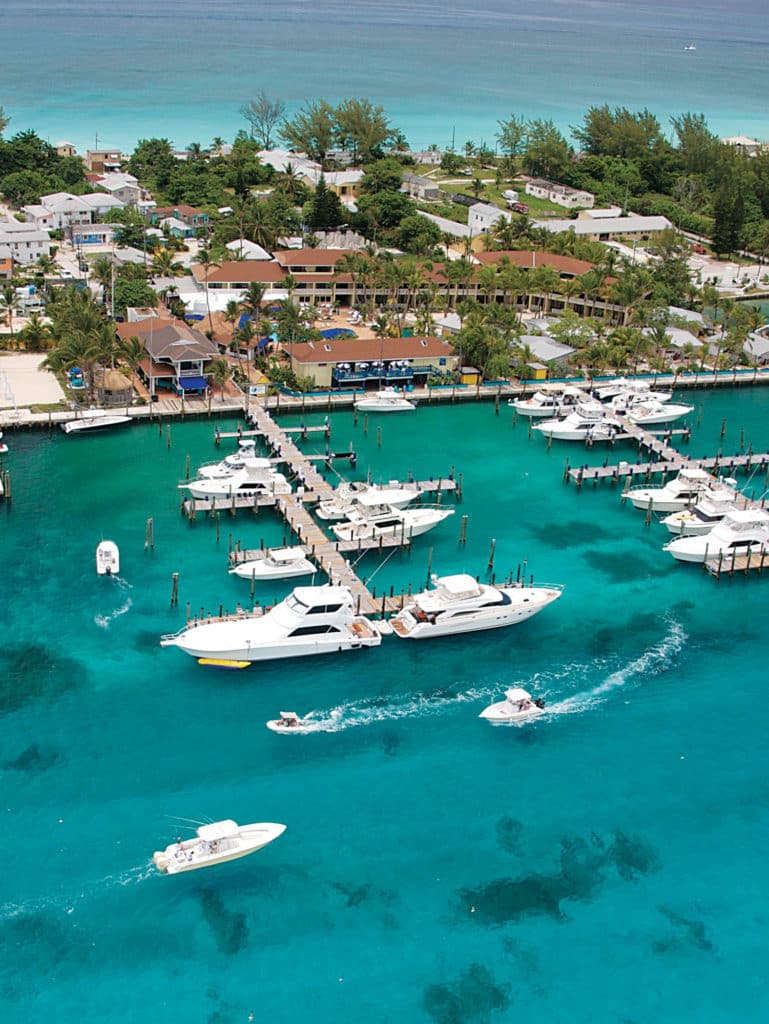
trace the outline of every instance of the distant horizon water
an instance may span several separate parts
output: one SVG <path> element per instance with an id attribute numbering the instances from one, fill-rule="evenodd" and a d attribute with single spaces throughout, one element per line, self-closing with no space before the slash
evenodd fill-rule
<path id="1" fill-rule="evenodd" d="M 589 106 L 602 104 L 652 110 L 669 132 L 669 118 L 688 111 L 703 113 L 715 133 L 769 138 L 769 111 L 763 99 L 769 90 L 769 23 L 758 0 L 733 0 L 726 22 L 722 0 L 681 0 L 634 4 L 627 0 L 543 0 L 534 11 L 520 0 L 485 0 L 472 10 L 456 0 L 423 0 L 410 6 L 399 0 L 384 7 L 373 0 L 331 1 L 317 10 L 308 0 L 287 0 L 278 11 L 236 0 L 228 3 L 170 0 L 161 5 L 137 0 L 127 9 L 111 0 L 43 0 L 32 9 L 20 0 L 6 0 L 5 84 L 0 101 L 12 119 L 8 134 L 31 128 L 54 144 L 66 138 L 81 150 L 98 146 L 132 149 L 140 138 L 165 135 L 178 149 L 219 136 L 229 140 L 246 124 L 238 108 L 261 90 L 286 101 L 289 116 L 308 99 L 364 96 L 383 106 L 393 126 L 403 131 L 412 148 L 486 143 L 494 148 L 498 121 L 512 115 L 553 120 L 563 132 L 581 121 Z"/>

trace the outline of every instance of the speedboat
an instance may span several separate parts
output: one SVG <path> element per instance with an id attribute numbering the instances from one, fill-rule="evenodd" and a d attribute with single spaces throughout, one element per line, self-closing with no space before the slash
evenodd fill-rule
<path id="1" fill-rule="evenodd" d="M 291 735 L 306 734 L 314 731 L 318 731 L 320 723 L 309 716 L 302 718 L 298 716 L 295 712 L 289 712 L 281 711 L 278 719 L 266 721 L 266 727 L 277 734 L 284 735 Z"/>
<path id="2" fill-rule="evenodd" d="M 267 549 L 261 553 L 261 557 L 240 562 L 229 569 L 229 573 L 245 579 L 267 580 L 278 579 L 284 579 L 315 574 L 317 570 L 314 564 L 305 557 L 304 549 L 300 546 Z"/>
<path id="3" fill-rule="evenodd" d="M 630 405 L 624 414 L 633 423 L 640 426 L 668 423 L 687 415 L 693 411 L 693 406 L 669 402 L 665 403 L 649 400 Z"/>
<path id="4" fill-rule="evenodd" d="M 631 489 L 623 495 L 638 509 L 646 511 L 650 508 L 655 512 L 670 512 L 679 511 L 695 503 L 701 496 L 715 485 L 715 479 L 704 470 L 694 467 L 685 467 L 679 471 L 677 475 L 663 486 Z"/>
<path id="5" fill-rule="evenodd" d="M 179 485 L 183 488 L 188 489 L 192 497 L 204 499 L 240 496 L 250 496 L 257 497 L 264 496 L 287 495 L 291 493 L 291 488 L 285 476 L 274 469 L 269 459 L 250 457 L 244 460 L 244 465 L 227 476 L 201 478 Z"/>
<path id="6" fill-rule="evenodd" d="M 661 520 L 670 533 L 676 536 L 689 536 L 707 533 L 730 512 L 737 508 L 735 490 L 727 487 L 719 487 L 702 493 L 697 502 L 693 507 L 671 513 Z"/>
<path id="7" fill-rule="evenodd" d="M 732 556 L 769 554 L 769 512 L 759 509 L 740 510 L 736 509 L 729 513 L 707 533 L 691 536 L 679 537 L 665 545 L 663 549 L 680 561 L 699 563 L 722 556 L 728 561 Z"/>
<path id="8" fill-rule="evenodd" d="M 490 705 L 481 712 L 479 717 L 495 723 L 517 724 L 522 723 L 541 716 L 545 710 L 545 702 L 540 698 L 535 699 L 525 690 L 521 688 L 512 688 L 505 691 L 505 700 Z"/>
<path id="9" fill-rule="evenodd" d="M 562 587 L 513 585 L 498 587 L 479 583 L 469 573 L 442 577 L 432 576 L 432 588 L 417 594 L 390 622 L 395 634 L 403 638 L 420 639 L 498 628 L 519 623 L 536 614 L 561 596 Z"/>
<path id="10" fill-rule="evenodd" d="M 67 434 L 76 434 L 108 428 L 127 424 L 132 422 L 132 417 L 123 414 L 111 413 L 107 410 L 97 409 L 89 409 L 83 411 L 78 419 L 60 423 L 61 429 Z"/>
<path id="11" fill-rule="evenodd" d="M 622 430 L 621 424 L 609 416 L 605 407 L 596 402 L 581 402 L 564 418 L 547 420 L 533 425 L 533 429 L 557 440 L 612 441 Z"/>
<path id="12" fill-rule="evenodd" d="M 429 531 L 454 513 L 454 509 L 448 509 L 437 506 L 422 506 L 413 509 L 409 508 L 399 509 L 386 505 L 375 505 L 369 508 L 361 507 L 350 512 L 347 521 L 332 525 L 331 530 L 340 541 L 374 541 L 391 538 L 407 543 L 413 538 Z"/>
<path id="13" fill-rule="evenodd" d="M 234 472 L 243 468 L 246 464 L 246 460 L 254 457 L 256 441 L 251 438 L 239 438 L 237 452 L 227 456 L 219 462 L 203 465 L 197 470 L 197 476 L 210 479 L 219 479 L 231 476 Z"/>
<path id="14" fill-rule="evenodd" d="M 381 645 L 381 635 L 373 623 L 363 616 L 354 614 L 354 597 L 348 587 L 324 585 L 315 587 L 296 587 L 289 596 L 269 610 L 193 622 L 175 634 L 162 636 L 161 647 L 176 647 L 193 657 L 217 664 L 238 664 L 339 652 Z"/>
<path id="15" fill-rule="evenodd" d="M 557 415 L 564 409 L 568 409 L 576 405 L 581 400 L 585 398 L 583 394 L 578 388 L 566 388 L 562 392 L 554 391 L 537 391 L 528 398 L 520 397 L 508 400 L 508 405 L 515 409 L 518 415 L 534 418 Z"/>
<path id="16" fill-rule="evenodd" d="M 96 549 L 96 570 L 98 575 L 118 575 L 120 569 L 119 550 L 117 544 L 110 540 L 102 540 L 98 545 Z"/>
<path id="17" fill-rule="evenodd" d="M 336 521 L 345 519 L 351 511 L 360 506 L 369 507 L 375 504 L 387 505 L 394 508 L 402 508 L 414 501 L 420 494 L 419 488 L 414 483 L 401 483 L 395 479 L 385 484 L 371 484 L 363 482 L 342 483 L 336 489 L 332 498 L 319 504 L 316 510 L 317 517 L 325 521 Z"/>
<path id="18" fill-rule="evenodd" d="M 415 404 L 407 399 L 396 389 L 392 387 L 387 387 L 377 392 L 373 392 L 355 400 L 354 404 L 356 409 L 361 412 L 387 412 L 412 411 L 416 408 Z"/>
<path id="19" fill-rule="evenodd" d="M 286 825 L 268 822 L 239 825 L 234 820 L 225 820 L 200 826 L 195 837 L 188 840 L 179 839 L 162 851 L 154 851 L 153 860 L 159 871 L 170 874 L 200 869 L 240 858 L 256 852 L 279 837 L 286 829 Z"/>

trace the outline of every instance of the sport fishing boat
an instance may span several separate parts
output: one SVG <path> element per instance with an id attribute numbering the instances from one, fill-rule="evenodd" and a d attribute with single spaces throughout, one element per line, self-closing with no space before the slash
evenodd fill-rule
<path id="1" fill-rule="evenodd" d="M 723 557 L 728 565 L 728 561 L 733 555 L 740 556 L 749 554 L 758 556 L 769 555 L 769 512 L 759 509 L 740 510 L 736 509 L 729 513 L 707 533 L 690 536 L 679 537 L 665 545 L 663 549 L 679 561 L 702 563 L 710 559 Z"/>
<path id="2" fill-rule="evenodd" d="M 508 400 L 508 405 L 516 410 L 518 415 L 533 418 L 556 416 L 562 412 L 575 406 L 579 401 L 584 400 L 584 395 L 578 388 L 567 388 L 562 391 L 538 391 L 527 398 L 522 396 Z"/>
<path id="3" fill-rule="evenodd" d="M 652 386 L 648 380 L 637 378 L 620 377 L 597 385 L 592 388 L 592 393 L 599 401 L 603 402 L 623 395 L 632 394 L 654 398 L 660 401 L 667 401 L 671 395 L 667 393 L 658 393 L 652 390 Z"/>
<path id="4" fill-rule="evenodd" d="M 639 426 L 648 426 L 672 422 L 692 412 L 695 407 L 687 405 L 669 402 L 665 403 L 649 400 L 629 405 L 624 414 L 630 421 Z"/>
<path id="5" fill-rule="evenodd" d="M 698 499 L 717 484 L 714 478 L 704 470 L 694 467 L 685 467 L 680 470 L 676 476 L 661 487 L 650 487 L 630 489 L 624 496 L 635 508 L 646 511 L 650 508 L 655 512 L 672 512 L 679 511 L 696 503 Z"/>
<path id="6" fill-rule="evenodd" d="M 206 477 L 183 483 L 180 487 L 189 490 L 192 497 L 203 499 L 222 498 L 243 496 L 252 497 L 287 495 L 291 493 L 291 488 L 285 476 L 274 469 L 269 459 L 250 457 L 244 460 L 244 465 L 227 476 L 219 477 Z"/>
<path id="7" fill-rule="evenodd" d="M 195 837 L 188 840 L 179 839 L 162 851 L 154 851 L 153 860 L 158 870 L 168 874 L 174 874 L 212 866 L 252 854 L 278 838 L 287 829 L 284 824 L 266 822 L 238 825 L 234 820 L 225 820 L 200 826 Z"/>
<path id="8" fill-rule="evenodd" d="M 736 503 L 737 496 L 735 490 L 729 487 L 716 487 L 701 494 L 693 507 L 670 513 L 661 520 L 671 534 L 678 536 L 689 536 L 707 533 L 729 513 L 738 507 Z"/>
<path id="9" fill-rule="evenodd" d="M 618 412 L 632 405 L 642 403 L 646 401 L 655 401 L 663 403 L 669 402 L 672 398 L 672 392 L 653 390 L 647 381 L 635 380 L 629 380 L 618 390 L 612 389 L 613 393 L 606 401 L 606 405 Z"/>
<path id="10" fill-rule="evenodd" d="M 162 647 L 176 647 L 207 664 L 240 668 L 254 662 L 340 652 L 378 646 L 381 642 L 381 634 L 373 623 L 363 616 L 355 614 L 353 596 L 348 587 L 324 585 L 313 587 L 298 587 L 285 599 L 270 609 L 193 622 L 177 633 L 163 636 L 160 642 Z"/>
<path id="11" fill-rule="evenodd" d="M 69 435 L 80 434 L 127 424 L 132 422 L 132 417 L 122 414 L 112 413 L 106 410 L 98 409 L 83 410 L 79 418 L 65 422 L 60 424 L 62 431 Z"/>
<path id="12" fill-rule="evenodd" d="M 291 735 L 306 734 L 310 732 L 319 731 L 321 723 L 313 719 L 308 715 L 303 718 L 299 716 L 294 712 L 289 712 L 281 711 L 278 719 L 266 721 L 266 727 L 277 734 L 284 735 Z"/>
<path id="13" fill-rule="evenodd" d="M 413 509 L 409 508 L 399 509 L 386 505 L 376 505 L 369 507 L 360 506 L 349 513 L 347 521 L 332 525 L 331 530 L 340 541 L 377 541 L 381 539 L 393 539 L 406 543 L 413 538 L 429 531 L 454 514 L 454 510 L 436 506 L 422 506 Z"/>
<path id="14" fill-rule="evenodd" d="M 2 441 L 3 433 L 0 429 L 0 454 L 6 454 L 9 450 L 8 445 Z"/>
<path id="15" fill-rule="evenodd" d="M 555 418 L 534 424 L 532 429 L 539 431 L 546 436 L 557 440 L 612 441 L 623 429 L 620 423 L 609 415 L 606 408 L 597 402 L 581 402 L 564 418 Z"/>
<path id="16" fill-rule="evenodd" d="M 505 691 L 505 700 L 490 705 L 481 712 L 479 717 L 495 723 L 515 724 L 522 723 L 541 716 L 545 710 L 545 702 L 540 698 L 535 699 L 525 690 L 521 688 L 512 688 Z"/>
<path id="17" fill-rule="evenodd" d="M 361 412 L 373 412 L 377 413 L 409 411 L 414 411 L 416 407 L 414 403 L 405 398 L 398 390 L 392 387 L 387 387 L 378 391 L 367 394 L 355 400 L 354 404 L 356 409 Z"/>
<path id="18" fill-rule="evenodd" d="M 479 583 L 469 573 L 441 577 L 433 575 L 431 588 L 415 595 L 411 600 L 390 622 L 395 634 L 401 638 L 424 639 L 509 626 L 528 619 L 559 598 L 563 588 L 559 586 L 528 586 L 524 585 L 494 586 Z"/>
<path id="19" fill-rule="evenodd" d="M 114 541 L 108 540 L 102 540 L 98 545 L 96 549 L 96 570 L 98 575 L 118 575 L 120 568 L 119 550 L 117 545 Z"/>
<path id="20" fill-rule="evenodd" d="M 314 574 L 318 571 L 315 566 L 305 555 L 304 549 L 300 546 L 267 549 L 260 553 L 260 557 L 239 562 L 229 569 L 229 573 L 245 579 L 265 580 L 284 579 Z"/>
<path id="21" fill-rule="evenodd" d="M 395 508 L 402 508 L 409 504 L 419 496 L 420 492 L 416 484 L 410 483 L 401 483 L 395 479 L 385 484 L 371 484 L 364 482 L 344 482 L 337 487 L 332 498 L 319 504 L 315 511 L 318 518 L 327 521 L 337 521 L 345 519 L 351 511 L 359 507 L 370 507 L 374 505 L 385 505 Z"/>
<path id="22" fill-rule="evenodd" d="M 256 442 L 251 438 L 239 438 L 237 451 L 218 462 L 204 465 L 197 470 L 197 477 L 212 479 L 220 479 L 228 477 L 238 470 L 243 469 L 248 459 L 254 458 Z"/>

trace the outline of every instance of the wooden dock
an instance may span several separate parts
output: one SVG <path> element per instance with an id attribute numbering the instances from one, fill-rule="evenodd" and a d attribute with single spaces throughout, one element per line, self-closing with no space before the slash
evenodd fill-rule
<path id="1" fill-rule="evenodd" d="M 761 574 L 765 568 L 769 569 L 769 551 L 763 547 L 761 552 L 738 555 L 734 549 L 731 554 L 725 555 L 721 552 L 718 557 L 706 559 L 703 566 L 707 572 L 718 580 L 724 575 L 731 577 L 738 573 L 746 576 L 752 573 Z"/>
<path id="2" fill-rule="evenodd" d="M 676 473 L 683 468 L 700 468 L 716 474 L 721 470 L 732 474 L 736 470 L 742 469 L 749 472 L 752 468 L 763 472 L 769 469 L 769 453 L 749 453 L 728 457 L 721 455 L 699 459 L 687 458 L 676 452 L 675 458 L 663 458 L 656 462 L 634 463 L 622 462 L 600 466 L 587 466 L 571 467 L 567 462 L 564 474 L 565 481 L 574 480 L 580 487 L 584 482 L 609 480 L 614 482 L 622 478 L 644 477 L 648 480 L 652 475 Z"/>
<path id="3" fill-rule="evenodd" d="M 331 429 L 330 422 L 324 424 L 311 426 L 303 425 L 295 427 L 285 427 L 279 428 L 287 435 L 297 435 L 305 439 L 309 434 L 323 434 L 327 440 L 331 435 Z M 215 444 L 218 448 L 221 440 L 263 437 L 265 433 L 259 429 L 247 429 L 223 432 L 217 429 L 214 438 Z"/>

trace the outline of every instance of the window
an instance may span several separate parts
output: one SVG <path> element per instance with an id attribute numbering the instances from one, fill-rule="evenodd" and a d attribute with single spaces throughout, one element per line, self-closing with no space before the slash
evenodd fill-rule
<path id="1" fill-rule="evenodd" d="M 290 637 L 296 637 L 318 635 L 336 633 L 340 632 L 339 628 L 322 625 L 317 625 L 315 626 L 308 626 L 298 627 L 289 634 Z"/>
<path id="2" fill-rule="evenodd" d="M 340 602 L 339 604 L 318 606 L 309 609 L 307 613 L 311 615 L 318 614 L 334 613 L 340 610 L 343 606 Z"/>

